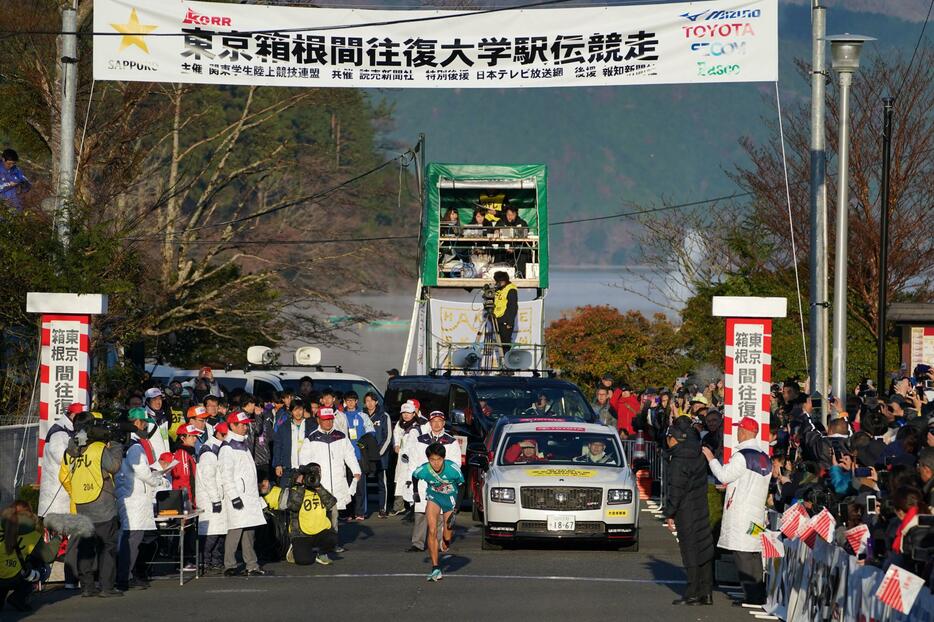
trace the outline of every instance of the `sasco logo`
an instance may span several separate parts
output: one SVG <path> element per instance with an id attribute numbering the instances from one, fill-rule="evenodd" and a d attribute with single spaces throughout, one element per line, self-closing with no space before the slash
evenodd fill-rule
<path id="1" fill-rule="evenodd" d="M 679 15 L 691 22 L 696 22 L 700 19 L 702 21 L 714 21 L 740 19 L 751 19 L 761 17 L 761 9 L 740 9 L 738 10 L 707 10 L 696 13 L 692 13 L 686 12 Z"/>
<path id="2" fill-rule="evenodd" d="M 213 16 L 203 15 L 198 13 L 189 7 L 187 13 L 182 22 L 184 24 L 208 25 L 219 26 L 232 26 L 230 17 Z"/>

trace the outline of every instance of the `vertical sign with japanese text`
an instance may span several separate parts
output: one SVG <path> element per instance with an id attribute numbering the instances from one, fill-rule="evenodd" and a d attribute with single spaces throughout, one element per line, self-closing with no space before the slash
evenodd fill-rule
<path id="1" fill-rule="evenodd" d="M 49 429 L 66 412 L 69 405 L 76 402 L 89 406 L 89 337 L 90 317 L 85 315 L 41 315 L 41 342 L 38 456 L 41 462 L 45 439 Z"/>
<path id="2" fill-rule="evenodd" d="M 732 452 L 737 443 L 735 425 L 744 417 L 754 417 L 759 424 L 761 447 L 762 451 L 768 451 L 769 435 L 769 394 L 771 379 L 771 355 L 772 319 L 757 319 L 727 318 L 726 323 L 726 343 L 724 393 L 724 463 L 729 460 Z"/>

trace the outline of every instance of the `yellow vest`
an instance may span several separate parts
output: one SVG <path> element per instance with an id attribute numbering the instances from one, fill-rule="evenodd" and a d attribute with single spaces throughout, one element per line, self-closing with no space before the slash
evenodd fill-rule
<path id="1" fill-rule="evenodd" d="M 299 526 L 303 534 L 311 536 L 331 528 L 331 524 L 328 517 L 328 513 L 318 494 L 306 489 L 301 508 L 299 512 Z"/>
<path id="2" fill-rule="evenodd" d="M 101 464 L 101 458 L 106 445 L 101 442 L 94 442 L 89 445 L 83 454 L 76 458 L 71 457 L 66 453 L 63 458 L 59 477 L 70 494 L 73 505 L 78 505 L 90 503 L 98 499 L 103 488 L 104 480 L 104 474 Z"/>
<path id="3" fill-rule="evenodd" d="M 494 315 L 498 318 L 502 317 L 506 310 L 508 292 L 517 290 L 517 287 L 512 283 L 510 283 L 501 289 L 496 291 L 494 301 Z"/>
<path id="4" fill-rule="evenodd" d="M 281 507 L 280 501 L 283 490 L 278 486 L 272 486 L 269 491 L 263 497 L 268 506 L 271 510 L 284 510 L 287 508 Z"/>
<path id="5" fill-rule="evenodd" d="M 20 560 L 15 549 L 11 553 L 7 554 L 4 539 L 4 531 L 0 526 L 0 579 L 10 579 L 18 576 L 22 569 Z M 34 530 L 26 535 L 20 536 L 17 540 L 17 544 L 21 556 L 25 559 L 30 554 L 40 541 L 41 535 L 38 531 Z"/>
<path id="6" fill-rule="evenodd" d="M 172 442 L 177 442 L 177 429 L 181 423 L 185 422 L 185 417 L 183 411 L 176 409 L 171 409 L 171 420 L 168 431 L 168 435 Z"/>

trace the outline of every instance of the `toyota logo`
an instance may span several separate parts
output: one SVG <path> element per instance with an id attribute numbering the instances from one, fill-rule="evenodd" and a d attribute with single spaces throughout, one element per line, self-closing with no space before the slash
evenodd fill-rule
<path id="1" fill-rule="evenodd" d="M 562 492 L 563 493 L 556 493 L 555 498 L 558 503 L 564 503 L 568 500 L 567 494 Z"/>

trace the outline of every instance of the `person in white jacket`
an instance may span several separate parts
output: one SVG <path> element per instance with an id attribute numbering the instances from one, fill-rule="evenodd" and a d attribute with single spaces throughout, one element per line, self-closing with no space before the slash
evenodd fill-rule
<path id="1" fill-rule="evenodd" d="M 207 572 L 222 572 L 224 567 L 224 542 L 227 532 L 227 520 L 223 500 L 223 483 L 218 465 L 218 453 L 228 433 L 228 423 L 220 422 L 213 429 L 214 435 L 202 444 L 198 457 L 198 464 L 195 477 L 195 486 L 198 496 L 198 502 L 205 512 L 200 518 L 198 523 L 203 563 Z"/>
<path id="2" fill-rule="evenodd" d="M 302 466 L 315 463 L 321 467 L 321 484 L 336 498 L 336 503 L 330 511 L 330 519 L 332 530 L 338 533 L 338 513 L 348 505 L 352 498 L 351 489 L 346 476 L 346 469 L 350 470 L 355 481 L 360 479 L 362 473 L 353 447 L 345 434 L 335 429 L 334 422 L 336 413 L 333 408 L 323 407 L 318 412 L 318 428 L 308 436 L 300 451 L 299 462 Z M 343 548 L 339 544 L 335 552 L 343 552 Z"/>
<path id="3" fill-rule="evenodd" d="M 440 411 L 433 411 L 429 414 L 428 423 L 428 431 L 416 437 L 416 441 L 409 459 L 410 472 L 414 473 L 417 468 L 428 461 L 427 452 L 428 447 L 434 443 L 439 443 L 445 447 L 445 461 L 449 461 L 454 464 L 457 469 L 461 469 L 461 450 L 457 440 L 445 431 L 445 414 Z M 415 516 L 409 552 L 425 551 L 426 546 L 426 538 L 428 531 L 428 526 L 426 517 L 427 487 L 426 481 L 419 480 L 418 500 L 414 507 Z M 443 530 L 439 528 L 438 533 L 439 540 Z"/>
<path id="4" fill-rule="evenodd" d="M 156 492 L 167 485 L 157 460 L 159 455 L 146 435 L 146 430 L 153 421 L 142 408 L 132 408 L 127 419 L 136 427 L 137 432 L 131 435 L 130 442 L 120 469 L 115 479 L 118 511 L 122 530 L 119 544 L 116 583 L 118 589 L 140 588 L 145 589 L 149 584 L 141 577 L 131 576 L 137 560 L 140 546 L 147 538 L 152 539 L 156 528 L 154 506 Z"/>
<path id="5" fill-rule="evenodd" d="M 236 558 L 236 551 L 240 548 L 248 576 L 262 576 L 268 574 L 259 566 L 254 547 L 255 528 L 266 523 L 264 512 L 265 503 L 259 493 L 256 467 L 247 442 L 248 425 L 253 421 L 246 413 L 238 411 L 230 414 L 227 419 L 229 432 L 218 453 L 218 467 L 220 471 L 224 498 L 223 505 L 227 520 L 227 532 L 224 550 L 224 576 L 235 576 L 241 574 Z"/>
<path id="6" fill-rule="evenodd" d="M 73 420 L 77 414 L 86 410 L 82 403 L 74 403 L 68 406 L 66 413 L 57 420 L 48 430 L 45 440 L 41 465 L 42 469 L 38 508 L 38 515 L 44 517 L 50 513 L 62 513 L 66 514 L 70 512 L 70 496 L 59 481 L 58 476 L 65 450 L 74 434 Z"/>
<path id="7" fill-rule="evenodd" d="M 706 446 L 702 450 L 714 477 L 727 486 L 718 547 L 732 552 L 744 593 L 744 603 L 761 605 L 765 603 L 765 590 L 761 552 L 762 547 L 760 535 L 765 529 L 766 502 L 772 469 L 771 460 L 760 448 L 758 437 L 759 425 L 753 417 L 743 417 L 737 425 L 737 444 L 727 465 L 722 465 Z"/>
<path id="8" fill-rule="evenodd" d="M 405 502 L 412 503 L 410 456 L 414 455 L 414 450 L 417 438 L 428 430 L 427 422 L 420 420 L 417 413 L 417 407 L 409 400 L 400 406 L 400 417 L 393 429 L 393 449 L 396 454 L 396 458 L 394 482 L 394 503 L 390 515 L 395 516 L 405 512 Z"/>
<path id="9" fill-rule="evenodd" d="M 49 429 L 46 436 L 42 455 L 38 515 L 44 517 L 49 513 L 70 514 L 70 495 L 61 483 L 58 477 L 63 457 L 69 441 L 74 435 L 73 420 L 77 414 L 86 410 L 84 405 L 80 403 L 70 404 L 65 413 Z M 69 549 L 66 554 L 64 568 L 66 589 L 76 589 L 78 581 L 75 570 L 76 564 L 76 547 L 69 543 Z"/>

